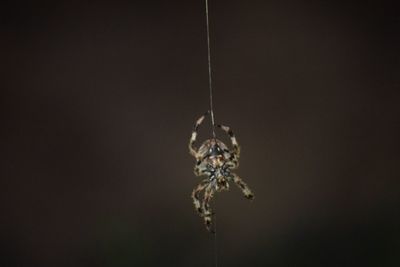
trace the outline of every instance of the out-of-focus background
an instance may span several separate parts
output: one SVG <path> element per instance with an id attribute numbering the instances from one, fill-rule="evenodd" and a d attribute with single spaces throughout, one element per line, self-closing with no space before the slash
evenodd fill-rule
<path id="1" fill-rule="evenodd" d="M 16 1 L 2 4 L 0 55 L 1 87 L 0 260 L 0 266 L 102 266 L 214 266 L 213 237 L 207 232 L 192 206 L 190 193 L 200 179 L 191 173 L 195 162 L 188 153 L 187 145 L 194 120 L 208 109 L 208 88 L 204 1 L 63 1 L 23 3 Z M 210 1 L 211 43 L 215 92 L 214 97 L 216 121 L 232 126 L 242 147 L 241 165 L 238 172 L 254 191 L 257 198 L 251 204 L 233 184 L 230 191 L 217 194 L 213 207 L 218 215 L 218 266 L 400 266 L 400 75 L 400 13 L 395 1 Z M 211 136 L 208 120 L 201 131 L 200 140 Z"/>

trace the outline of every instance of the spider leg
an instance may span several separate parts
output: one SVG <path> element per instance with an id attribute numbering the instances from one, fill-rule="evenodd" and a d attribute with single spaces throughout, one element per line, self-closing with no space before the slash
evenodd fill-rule
<path id="1" fill-rule="evenodd" d="M 208 175 L 209 173 L 207 168 L 204 163 L 202 164 L 201 160 L 197 160 L 197 162 L 194 168 L 194 174 L 197 176 Z"/>
<path id="2" fill-rule="evenodd" d="M 254 198 L 254 195 L 250 189 L 247 185 L 237 174 L 233 173 L 232 172 L 233 179 L 236 184 L 242 191 L 245 197 L 251 200 L 255 199 Z"/>
<path id="3" fill-rule="evenodd" d="M 209 183 L 206 189 L 204 194 L 203 205 L 203 210 L 204 222 L 208 231 L 212 232 L 211 227 L 212 220 L 212 216 L 213 214 L 209 204 L 213 196 L 215 191 L 214 189 L 214 185 L 213 183 Z"/>
<path id="4" fill-rule="evenodd" d="M 203 181 L 198 184 L 196 188 L 192 191 L 191 198 L 192 196 L 194 206 L 197 212 L 201 215 L 203 215 L 203 211 L 199 198 L 199 193 L 206 188 L 209 183 L 209 181 L 208 179 L 204 179 Z"/>
<path id="5" fill-rule="evenodd" d="M 235 168 L 238 167 L 238 162 L 240 155 L 240 147 L 234 134 L 230 127 L 217 124 L 219 125 L 215 125 L 220 128 L 228 134 L 230 138 L 233 148 L 233 153 L 231 153 L 231 157 L 230 159 L 235 166 L 234 166 Z"/>
<path id="6" fill-rule="evenodd" d="M 195 141 L 196 143 L 197 133 L 198 127 L 199 127 L 205 118 L 209 113 L 209 111 L 206 112 L 206 113 L 199 118 L 197 120 L 194 126 L 191 137 L 189 143 L 189 151 L 191 155 L 197 158 L 197 150 L 194 145 Z"/>

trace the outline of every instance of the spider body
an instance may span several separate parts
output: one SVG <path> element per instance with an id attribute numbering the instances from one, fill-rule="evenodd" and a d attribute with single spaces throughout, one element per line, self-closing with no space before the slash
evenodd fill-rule
<path id="1" fill-rule="evenodd" d="M 199 175 L 207 175 L 210 181 L 215 183 L 215 188 L 218 192 L 224 189 L 229 189 L 229 185 L 226 178 L 230 176 L 230 172 L 231 164 L 228 163 L 231 156 L 227 147 L 224 143 L 217 139 L 209 139 L 204 142 L 200 147 L 198 151 L 199 155 L 198 155 L 202 160 L 198 161 L 199 164 L 195 166 L 194 172 Z"/>
<path id="2" fill-rule="evenodd" d="M 192 197 L 195 208 L 204 219 L 206 227 L 210 232 L 211 228 L 212 214 L 209 204 L 215 192 L 219 192 L 225 190 L 229 190 L 229 182 L 233 181 L 242 191 L 245 197 L 251 200 L 255 197 L 254 196 L 250 189 L 237 174 L 236 174 L 231 171 L 239 167 L 240 148 L 233 132 L 228 126 L 216 125 L 228 134 L 232 143 L 233 149 L 229 149 L 223 142 L 215 138 L 206 140 L 197 150 L 194 145 L 197 137 L 197 132 L 198 128 L 209 112 L 207 112 L 196 121 L 189 143 L 189 148 L 190 154 L 196 158 L 196 164 L 194 168 L 194 172 L 196 176 L 207 176 L 192 192 Z M 201 203 L 199 193 L 204 190 L 204 195 Z"/>

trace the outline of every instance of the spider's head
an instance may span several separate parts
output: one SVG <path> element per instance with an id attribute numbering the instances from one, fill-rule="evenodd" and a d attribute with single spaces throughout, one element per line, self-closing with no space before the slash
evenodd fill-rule
<path id="1" fill-rule="evenodd" d="M 215 169 L 218 174 L 217 177 L 219 174 L 219 170 L 224 166 L 225 162 L 225 160 L 223 150 L 217 143 L 215 143 L 209 148 L 208 155 L 209 161 L 214 169 Z"/>
<path id="2" fill-rule="evenodd" d="M 209 149 L 208 154 L 209 157 L 215 157 L 222 156 L 223 154 L 223 149 L 218 145 L 219 144 L 215 142 L 215 143 L 212 144 Z"/>

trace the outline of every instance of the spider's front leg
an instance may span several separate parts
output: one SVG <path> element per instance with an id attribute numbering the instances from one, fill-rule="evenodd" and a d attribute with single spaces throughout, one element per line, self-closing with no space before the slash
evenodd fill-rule
<path id="1" fill-rule="evenodd" d="M 236 168 L 239 166 L 240 148 L 240 147 L 234 134 L 230 127 L 218 124 L 219 125 L 215 125 L 220 128 L 228 134 L 230 138 L 233 148 L 233 152 L 231 152 L 231 156 L 230 160 L 233 164 L 232 168 Z"/>
<path id="2" fill-rule="evenodd" d="M 209 179 L 204 179 L 201 183 L 197 185 L 197 187 L 192 191 L 191 198 L 192 196 L 194 206 L 197 212 L 202 216 L 203 216 L 203 209 L 200 202 L 199 197 L 199 193 L 207 187 L 208 184 L 209 186 Z"/>
<path id="3" fill-rule="evenodd" d="M 233 173 L 232 172 L 232 177 L 235 183 L 241 190 L 245 197 L 251 200 L 255 199 L 254 198 L 254 195 L 250 189 L 247 185 L 237 174 Z"/>
<path id="4" fill-rule="evenodd" d="M 197 160 L 198 156 L 197 153 L 197 149 L 195 148 L 194 143 L 196 142 L 197 134 L 198 129 L 201 124 L 205 118 L 209 113 L 209 111 L 208 111 L 198 119 L 195 124 L 193 128 L 192 134 L 189 143 L 189 150 L 190 154 L 196 158 Z"/>
<path id="5" fill-rule="evenodd" d="M 214 185 L 213 183 L 209 183 L 206 189 L 204 194 L 203 205 L 203 210 L 204 222 L 208 231 L 213 232 L 211 229 L 212 217 L 213 214 L 209 204 L 214 194 L 215 190 Z"/>

